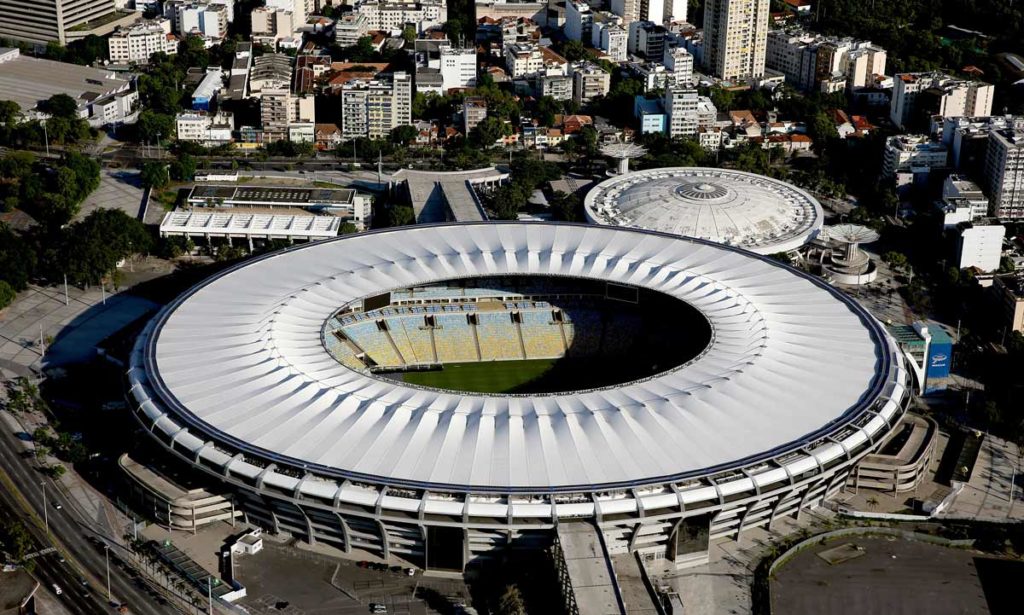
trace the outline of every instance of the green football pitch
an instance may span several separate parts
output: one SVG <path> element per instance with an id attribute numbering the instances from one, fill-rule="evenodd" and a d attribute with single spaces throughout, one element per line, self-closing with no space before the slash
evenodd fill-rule
<path id="1" fill-rule="evenodd" d="M 402 380 L 410 384 L 458 391 L 484 393 L 506 393 L 515 391 L 524 385 L 539 378 L 551 369 L 558 359 L 537 359 L 531 360 L 460 363 L 445 364 L 443 369 L 435 371 L 409 372 L 402 374 Z"/>

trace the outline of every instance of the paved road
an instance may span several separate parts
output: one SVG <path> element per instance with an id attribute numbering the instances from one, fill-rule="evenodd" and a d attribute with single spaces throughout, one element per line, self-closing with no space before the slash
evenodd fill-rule
<path id="1" fill-rule="evenodd" d="M 103 549 L 94 542 L 97 537 L 89 526 L 82 523 L 49 479 L 45 479 L 18 453 L 23 449 L 13 434 L 0 428 L 0 465 L 40 519 L 48 515 L 51 534 L 66 550 L 74 562 L 83 567 L 94 580 L 94 593 L 102 593 L 105 600 L 105 575 L 106 565 Z M 155 604 L 151 595 L 137 586 L 114 562 L 111 556 L 110 577 L 113 601 L 130 607 L 131 612 L 146 615 L 159 615 L 176 612 L 170 608 Z M 69 562 L 55 567 L 47 557 L 41 564 L 40 581 L 48 587 L 55 581 L 66 591 L 80 586 Z M 99 597 L 95 596 L 90 600 L 78 595 L 73 602 L 81 607 L 74 613 L 109 613 L 111 608 L 99 606 L 95 609 L 89 610 Z M 25 523 L 40 544 L 50 544 L 43 532 L 32 523 Z M 8 505 L 20 509 L 12 494 L 5 488 L 0 490 L 4 502 Z M 47 508 L 44 508 L 41 482 L 47 483 Z M 62 511 L 53 508 L 58 502 L 63 506 Z M 112 552 L 121 547 L 112 547 Z"/>

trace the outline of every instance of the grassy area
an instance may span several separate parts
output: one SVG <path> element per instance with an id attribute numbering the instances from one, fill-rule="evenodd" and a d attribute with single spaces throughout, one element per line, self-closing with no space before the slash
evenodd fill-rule
<path id="1" fill-rule="evenodd" d="M 417 385 L 468 392 L 489 393 L 503 393 L 512 391 L 531 381 L 535 380 L 550 370 L 557 359 L 538 359 L 532 360 L 461 363 L 446 364 L 442 370 L 404 373 L 402 377 L 404 382 Z"/>

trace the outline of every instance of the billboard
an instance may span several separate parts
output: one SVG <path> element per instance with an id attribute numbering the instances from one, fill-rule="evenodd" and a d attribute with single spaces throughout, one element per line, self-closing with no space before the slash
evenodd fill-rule
<path id="1" fill-rule="evenodd" d="M 952 358 L 953 346 L 952 341 L 933 339 L 928 352 L 926 368 L 926 380 L 930 381 L 934 379 L 943 379 L 949 377 Z"/>

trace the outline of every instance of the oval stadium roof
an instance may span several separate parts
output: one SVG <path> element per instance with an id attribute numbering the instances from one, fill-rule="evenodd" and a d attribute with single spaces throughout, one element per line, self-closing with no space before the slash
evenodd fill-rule
<path id="1" fill-rule="evenodd" d="M 375 484 L 493 492 L 591 489 L 665 482 L 755 462 L 801 448 L 864 415 L 892 386 L 894 347 L 881 326 L 860 307 L 822 282 L 762 257 L 703 241 L 625 229 L 567 224 L 475 223 L 416 227 L 353 235 L 308 244 L 248 261 L 204 282 L 165 308 L 148 330 L 143 361 L 148 386 L 165 415 L 202 440 L 218 442 L 256 458 Z M 322 325 L 345 303 L 385 291 L 463 277 L 511 274 L 566 275 L 651 288 L 692 304 L 708 318 L 714 337 L 705 352 L 692 362 L 650 378 L 603 389 L 545 395 L 482 395 L 411 387 L 346 368 L 327 352 L 321 338 Z"/>
<path id="2" fill-rule="evenodd" d="M 762 254 L 781 252 L 799 247 L 814 237 L 823 224 L 823 213 L 819 203 L 807 193 L 788 183 L 755 174 L 723 169 L 692 167 L 672 167 L 636 171 L 604 181 L 590 191 L 585 198 L 585 210 L 589 221 L 596 223 L 645 229 L 704 239 L 740 247 Z"/>

